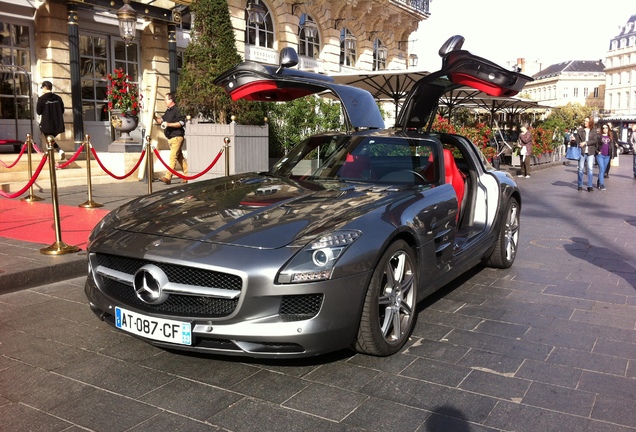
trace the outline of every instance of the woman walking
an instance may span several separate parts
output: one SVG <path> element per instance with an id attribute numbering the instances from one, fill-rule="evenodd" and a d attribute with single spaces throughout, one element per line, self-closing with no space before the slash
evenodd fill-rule
<path id="1" fill-rule="evenodd" d="M 530 178 L 530 170 L 532 150 L 533 141 L 532 138 L 532 132 L 529 130 L 527 125 L 523 125 L 521 128 L 521 133 L 519 136 L 519 140 L 518 147 L 520 147 L 521 163 L 521 173 L 520 177 Z"/>
<path id="2" fill-rule="evenodd" d="M 597 163 L 599 167 L 598 182 L 598 188 L 603 191 L 607 189 L 604 184 L 606 172 L 610 162 L 615 156 L 616 143 L 609 125 L 606 124 L 602 126 L 600 139 L 600 143 L 596 157 Z"/>

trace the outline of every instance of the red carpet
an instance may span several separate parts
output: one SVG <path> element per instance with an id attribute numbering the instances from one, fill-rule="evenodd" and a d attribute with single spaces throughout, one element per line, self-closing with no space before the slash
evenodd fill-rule
<path id="1" fill-rule="evenodd" d="M 18 200 L 12 200 L 0 198 L 0 237 L 48 245 L 52 244 L 56 241 L 54 215 L 52 204 L 34 202 L 30 203 Z M 86 248 L 88 236 L 93 228 L 110 211 L 102 209 L 90 209 L 68 206 L 59 206 L 60 219 L 61 241 L 69 245 L 77 246 L 84 250 Z"/>

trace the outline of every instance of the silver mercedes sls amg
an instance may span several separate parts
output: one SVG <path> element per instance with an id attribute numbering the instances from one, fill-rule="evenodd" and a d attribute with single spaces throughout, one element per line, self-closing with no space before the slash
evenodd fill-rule
<path id="1" fill-rule="evenodd" d="M 440 50 L 443 68 L 419 80 L 405 99 L 394 128 L 386 129 L 374 98 L 364 90 L 336 83 L 327 76 L 291 69 L 298 60 L 293 49 L 283 49 L 279 68 L 245 61 L 215 80 L 235 99 L 283 101 L 328 91 L 340 101 L 347 126 L 344 131 L 317 134 L 302 141 L 268 172 L 248 173 L 183 185 L 133 200 L 110 214 L 91 233 L 88 249 L 88 276 L 84 289 L 95 315 L 112 326 L 161 347 L 219 354 L 274 358 L 311 356 L 347 348 L 372 355 L 385 356 L 398 352 L 407 341 L 415 320 L 417 303 L 477 264 L 506 269 L 514 263 L 518 244 L 521 198 L 517 185 L 509 174 L 495 170 L 471 141 L 460 135 L 429 132 L 442 94 L 460 86 L 470 86 L 495 95 L 515 95 L 532 79 L 462 50 L 463 38 L 455 35 Z"/>

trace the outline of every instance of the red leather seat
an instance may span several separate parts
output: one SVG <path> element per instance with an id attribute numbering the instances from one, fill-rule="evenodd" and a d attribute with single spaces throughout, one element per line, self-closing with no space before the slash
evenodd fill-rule
<path id="1" fill-rule="evenodd" d="M 456 193 L 458 202 L 458 217 L 465 191 L 465 175 L 458 169 L 453 156 L 449 149 L 444 149 L 443 152 L 444 156 L 445 176 L 445 183 L 452 185 Z"/>

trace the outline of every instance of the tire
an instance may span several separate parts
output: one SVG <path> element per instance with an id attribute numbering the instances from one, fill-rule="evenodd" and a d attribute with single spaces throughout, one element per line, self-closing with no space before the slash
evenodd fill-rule
<path id="1" fill-rule="evenodd" d="M 502 269 L 511 267 L 516 257 L 519 238 L 519 231 L 520 225 L 519 221 L 520 215 L 519 203 L 515 198 L 511 198 L 507 204 L 497 241 L 491 255 L 483 262 L 487 266 Z"/>
<path id="2" fill-rule="evenodd" d="M 415 255 L 412 248 L 403 240 L 398 240 L 390 245 L 379 261 L 373 273 L 366 295 L 355 345 L 355 349 L 359 352 L 377 356 L 389 356 L 399 351 L 404 345 L 409 337 L 415 322 L 418 280 Z"/>

